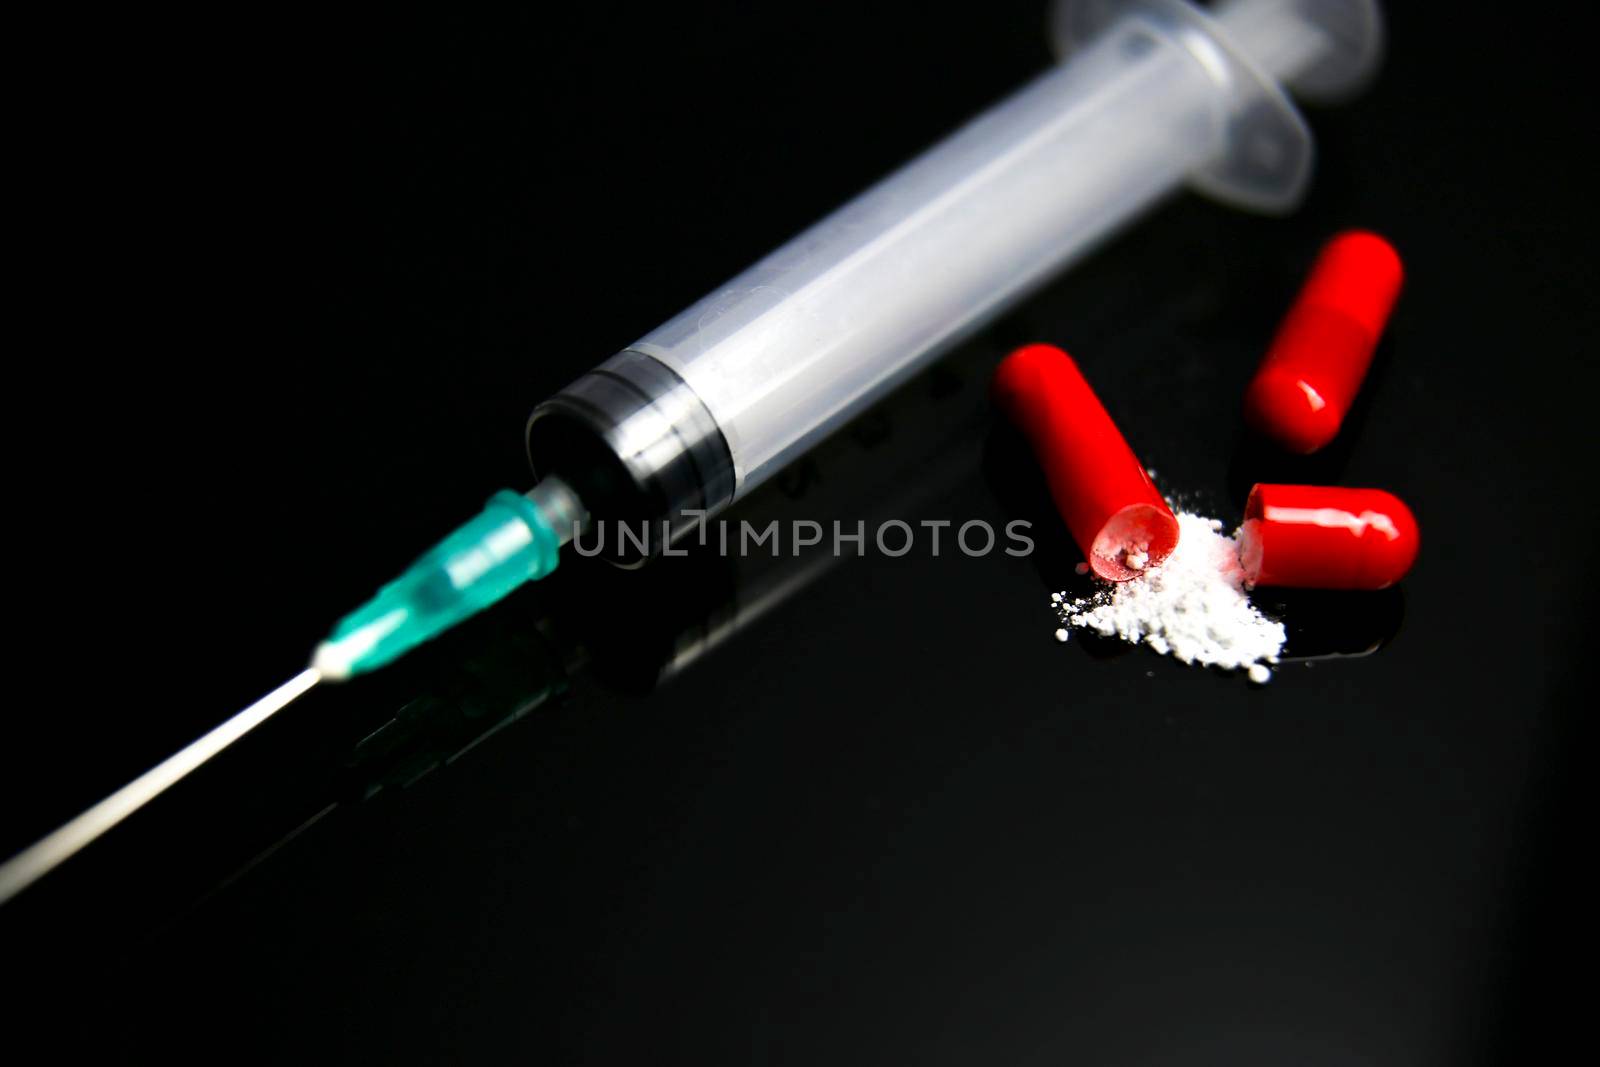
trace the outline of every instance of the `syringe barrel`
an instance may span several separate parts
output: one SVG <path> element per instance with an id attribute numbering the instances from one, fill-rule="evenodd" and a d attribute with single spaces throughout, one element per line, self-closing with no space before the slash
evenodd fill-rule
<path id="1" fill-rule="evenodd" d="M 529 431 L 530 454 L 543 474 L 558 443 L 541 417 L 603 423 L 608 444 L 636 482 L 650 482 L 655 503 L 712 511 L 755 487 L 876 398 L 1191 177 L 1226 197 L 1234 185 L 1281 183 L 1260 202 L 1303 180 L 1310 142 L 1280 175 L 1268 157 L 1304 131 L 1276 86 L 1233 52 L 1208 20 L 1177 0 L 1126 2 L 1071 57 L 660 327 L 536 410 Z M 1240 140 L 1258 112 L 1288 136 L 1270 144 Z M 593 506 L 577 474 L 554 467 Z M 697 495 L 672 488 L 698 479 L 705 490 Z M 1257 107 L 1264 92 L 1279 109 Z M 1248 203 L 1254 187 L 1234 198 Z"/>
<path id="2" fill-rule="evenodd" d="M 1155 35 L 1131 20 L 1068 63 L 1050 71 L 630 347 L 671 367 L 703 401 L 727 439 L 739 496 L 760 483 L 896 382 L 1182 182 L 1187 172 L 1215 152 L 1222 134 L 1213 114 L 1211 78 L 1194 56 L 1171 37 Z"/>

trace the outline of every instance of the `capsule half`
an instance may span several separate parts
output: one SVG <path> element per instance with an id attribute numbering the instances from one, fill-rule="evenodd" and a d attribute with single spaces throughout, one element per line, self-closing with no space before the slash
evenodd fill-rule
<path id="1" fill-rule="evenodd" d="M 1018 349 L 1003 360 L 996 372 L 992 390 L 997 404 L 1027 437 L 1044 472 L 1056 507 L 1095 575 L 1110 581 L 1127 581 L 1164 561 L 1177 545 L 1179 529 L 1176 518 L 1071 357 L 1056 346 L 1036 344 Z"/>
<path id="2" fill-rule="evenodd" d="M 1391 244 L 1373 232 L 1351 231 L 1338 235 L 1326 244 L 1246 392 L 1245 415 L 1251 425 L 1289 451 L 1306 455 L 1322 448 L 1335 438 L 1367 374 L 1374 352 L 1404 281 L 1401 260 Z"/>
<path id="3" fill-rule="evenodd" d="M 1383 490 L 1314 486 L 1257 484 L 1250 493 L 1239 538 L 1241 564 L 1250 585 L 1327 589 L 1378 590 L 1398 582 L 1413 566 L 1421 543 L 1418 525 L 1410 509 L 1396 496 Z"/>

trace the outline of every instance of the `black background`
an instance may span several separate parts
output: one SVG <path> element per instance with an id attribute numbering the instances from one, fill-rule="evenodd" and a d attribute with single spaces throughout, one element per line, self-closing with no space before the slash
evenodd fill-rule
<path id="1" fill-rule="evenodd" d="M 1575 714 L 1592 632 L 1594 313 L 1592 124 L 1579 52 L 1549 20 L 1499 34 L 1435 5 L 1395 5 L 1389 62 L 1367 96 L 1311 117 L 1321 157 L 1309 201 L 1290 219 L 1258 219 L 1182 194 L 740 507 L 747 513 L 1035 521 L 1034 557 L 872 556 L 808 570 L 777 604 L 672 678 L 653 684 L 671 646 L 756 588 L 705 560 L 627 576 L 574 565 L 379 676 L 313 694 L 0 913 L 7 970 L 130 1059 L 192 1049 L 231 1059 L 399 1062 L 1445 1063 L 1514 1061 L 1583 1032 L 1589 920 Z M 47 71 L 18 109 L 11 462 L 15 631 L 1 848 L 14 851 L 296 671 L 329 624 L 500 487 L 526 488 L 521 432 L 527 410 L 1049 63 L 1040 0 L 984 4 L 533 6 L 517 11 L 343 15 L 264 8 L 140 15 L 40 32 L 31 47 Z M 1299 656 L 1380 647 L 1373 655 L 1289 662 L 1266 688 L 1136 651 L 1054 641 L 1046 595 L 1075 581 L 1029 459 L 986 410 L 987 373 L 1010 346 L 1037 339 L 1071 349 L 1164 489 L 1231 523 L 1254 478 L 1386 486 L 1411 501 L 1425 532 L 1420 564 L 1390 595 L 1277 599 Z M 1386 233 L 1405 255 L 1409 281 L 1356 414 L 1328 454 L 1286 463 L 1244 438 L 1236 406 L 1253 365 L 1321 241 L 1352 224 Z M 4 1025 L 23 1042 L 45 1019 L 13 994 Z"/>

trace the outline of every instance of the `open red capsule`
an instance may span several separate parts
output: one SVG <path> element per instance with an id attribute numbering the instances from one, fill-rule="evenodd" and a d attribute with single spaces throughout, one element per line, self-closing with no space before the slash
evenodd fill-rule
<path id="1" fill-rule="evenodd" d="M 1394 495 L 1381 490 L 1314 486 L 1258 484 L 1251 489 L 1240 534 L 1240 562 L 1251 585 L 1333 589 L 1382 589 L 1400 580 L 1410 569 L 1419 554 L 1419 528 L 1410 509 Z"/>
<path id="2" fill-rule="evenodd" d="M 992 387 L 996 403 L 1029 440 L 1045 475 L 1058 511 L 1095 574 L 1110 581 L 1125 581 L 1164 561 L 1178 544 L 1179 523 L 1072 359 L 1059 348 L 1038 343 L 1016 350 L 999 364 Z"/>
<path id="3" fill-rule="evenodd" d="M 1368 371 L 1375 348 L 1401 288 L 1403 271 L 1398 253 L 1384 238 L 1366 231 L 1351 231 L 1336 236 L 1324 247 L 1247 390 L 1244 415 L 1253 426 L 1285 448 L 1298 453 L 1312 453 L 1329 443 L 1336 435 Z"/>

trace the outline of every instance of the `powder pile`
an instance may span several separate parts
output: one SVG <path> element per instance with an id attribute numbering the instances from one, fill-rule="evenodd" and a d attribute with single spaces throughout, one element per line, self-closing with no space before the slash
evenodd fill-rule
<path id="1" fill-rule="evenodd" d="M 1063 626 L 1085 629 L 1146 646 L 1188 664 L 1247 670 L 1250 680 L 1261 684 L 1270 678 L 1269 664 L 1276 664 L 1285 639 L 1285 627 L 1263 615 L 1249 600 L 1235 538 L 1223 535 L 1221 522 L 1190 513 L 1178 512 L 1180 535 L 1177 548 L 1160 567 L 1089 597 L 1073 599 L 1059 592 L 1051 597 Z"/>

